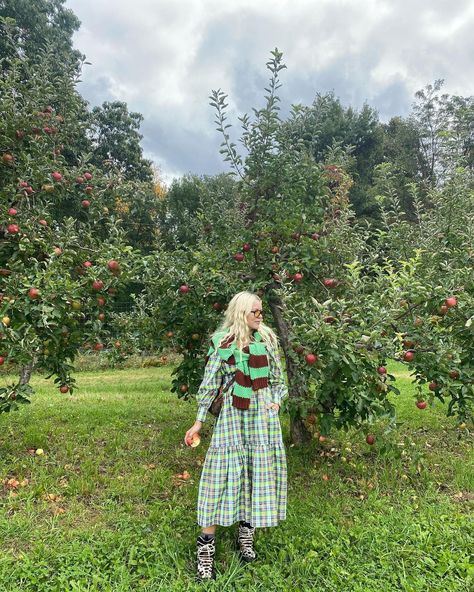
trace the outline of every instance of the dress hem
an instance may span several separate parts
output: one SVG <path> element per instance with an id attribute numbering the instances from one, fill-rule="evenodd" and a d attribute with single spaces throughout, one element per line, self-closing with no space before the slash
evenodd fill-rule
<path id="1" fill-rule="evenodd" d="M 240 519 L 235 520 L 232 522 L 226 523 L 214 522 L 210 524 L 206 525 L 203 525 L 198 523 L 198 526 L 202 528 L 207 528 L 211 526 L 216 526 L 229 527 L 241 521 L 239 520 L 245 520 L 242 518 L 238 518 Z M 267 524 L 259 525 L 261 524 L 251 525 L 257 528 L 267 528 L 274 527 L 278 526 L 281 521 L 286 520 L 286 517 L 282 518 L 281 517 L 278 521 Z"/>

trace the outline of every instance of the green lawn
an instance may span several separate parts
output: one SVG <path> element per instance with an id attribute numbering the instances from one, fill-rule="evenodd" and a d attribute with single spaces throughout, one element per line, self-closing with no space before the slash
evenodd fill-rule
<path id="1" fill-rule="evenodd" d="M 184 434 L 194 421 L 195 406 L 169 393 L 170 367 L 78 373 L 79 389 L 73 396 L 61 394 L 40 376 L 33 380 L 37 392 L 31 405 L 0 419 L 0 591 L 186 591 L 204 588 L 194 582 L 196 537 L 199 531 L 195 511 L 200 470 L 212 429 L 211 418 L 202 430 L 202 445 L 192 450 L 183 445 Z M 454 419 L 445 417 L 441 404 L 423 411 L 416 409 L 408 378 L 400 366 L 392 366 L 403 394 L 397 400 L 399 428 L 386 435 L 384 423 L 371 428 L 378 441 L 369 448 L 362 433 L 338 433 L 323 444 L 315 441 L 303 451 L 289 445 L 287 415 L 282 415 L 289 470 L 288 518 L 276 528 L 256 530 L 256 549 L 260 560 L 249 566 L 240 566 L 233 545 L 235 527 L 217 529 L 217 581 L 204 587 L 215 590 L 302 590 L 362 592 L 414 591 L 427 592 L 473 591 L 474 517 L 473 430 L 458 428 Z M 14 477 L 20 484 L 14 489 L 1 482 Z M 192 476 L 187 482 L 175 478 L 186 469 Z M 30 449 L 44 448 L 44 456 L 31 455 Z"/>

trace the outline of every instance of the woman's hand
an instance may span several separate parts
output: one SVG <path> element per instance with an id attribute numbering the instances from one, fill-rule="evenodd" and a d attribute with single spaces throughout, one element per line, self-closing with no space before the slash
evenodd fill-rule
<path id="1" fill-rule="evenodd" d="M 197 420 L 196 420 L 194 424 L 186 433 L 184 439 L 186 446 L 190 446 L 191 445 L 194 434 L 198 434 L 202 426 L 202 422 Z"/>
<path id="2" fill-rule="evenodd" d="M 277 412 L 279 411 L 280 405 L 275 403 L 272 403 L 267 406 L 268 409 L 272 409 L 276 411 Z"/>

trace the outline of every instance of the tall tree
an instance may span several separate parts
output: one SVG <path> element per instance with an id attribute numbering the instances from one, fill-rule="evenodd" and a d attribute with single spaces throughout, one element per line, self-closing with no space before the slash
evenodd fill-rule
<path id="1" fill-rule="evenodd" d="M 209 208 L 218 208 L 222 214 L 231 202 L 235 200 L 236 190 L 236 183 L 229 175 L 224 174 L 213 177 L 209 176 L 187 175 L 173 181 L 169 190 L 159 203 L 158 213 L 160 236 L 166 248 L 171 249 L 181 246 L 193 247 L 199 240 L 202 232 L 209 234 L 212 230 L 212 224 L 210 220 L 203 227 L 199 220 L 205 208 L 208 212 L 207 217 L 210 217 Z M 211 194 L 212 199 L 208 200 Z"/>
<path id="2" fill-rule="evenodd" d="M 143 136 L 138 132 L 144 117 L 139 113 L 129 111 L 126 103 L 119 101 L 105 102 L 101 107 L 94 107 L 92 111 L 92 123 L 90 135 L 93 149 L 93 161 L 98 166 L 109 164 L 120 170 L 124 177 L 129 180 L 153 181 L 153 173 L 150 161 L 143 158 L 143 152 L 140 142 Z"/>
<path id="3" fill-rule="evenodd" d="M 332 92 L 324 95 L 318 94 L 310 107 L 300 106 L 296 109 L 296 117 L 288 123 L 293 136 L 304 140 L 317 162 L 325 162 L 329 153 L 337 146 L 350 150 L 353 158 L 353 164 L 351 171 L 354 181 L 350 194 L 352 204 L 357 215 L 372 217 L 377 214 L 377 208 L 375 200 L 371 198 L 368 189 L 372 182 L 372 172 L 375 165 L 383 161 L 382 147 L 383 135 L 377 112 L 366 104 L 358 111 L 350 107 L 344 108 L 338 98 Z"/>
<path id="4" fill-rule="evenodd" d="M 65 7 L 65 0 L 0 0 L 0 17 L 10 24 L 10 28 L 15 30 L 17 45 L 30 61 L 36 63 L 40 55 L 46 46 L 53 48 L 53 58 L 58 64 L 73 63 L 79 69 L 84 56 L 78 51 L 73 49 L 72 35 L 80 28 L 80 21 L 71 9 Z M 14 50 L 8 41 L 7 36 L 0 36 L 0 58 L 10 56 Z"/>

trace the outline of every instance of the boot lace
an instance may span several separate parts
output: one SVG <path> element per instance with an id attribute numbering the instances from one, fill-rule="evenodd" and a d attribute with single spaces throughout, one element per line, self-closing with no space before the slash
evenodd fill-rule
<path id="1" fill-rule="evenodd" d="M 203 539 L 199 539 L 198 543 L 197 554 L 197 566 L 198 574 L 200 578 L 211 578 L 213 571 L 213 562 L 215 551 L 215 540 L 204 542 Z"/>
<path id="2" fill-rule="evenodd" d="M 256 555 L 253 546 L 253 536 L 255 531 L 255 527 L 248 527 L 239 525 L 239 535 L 238 539 L 242 556 L 249 559 L 255 559 Z"/>

